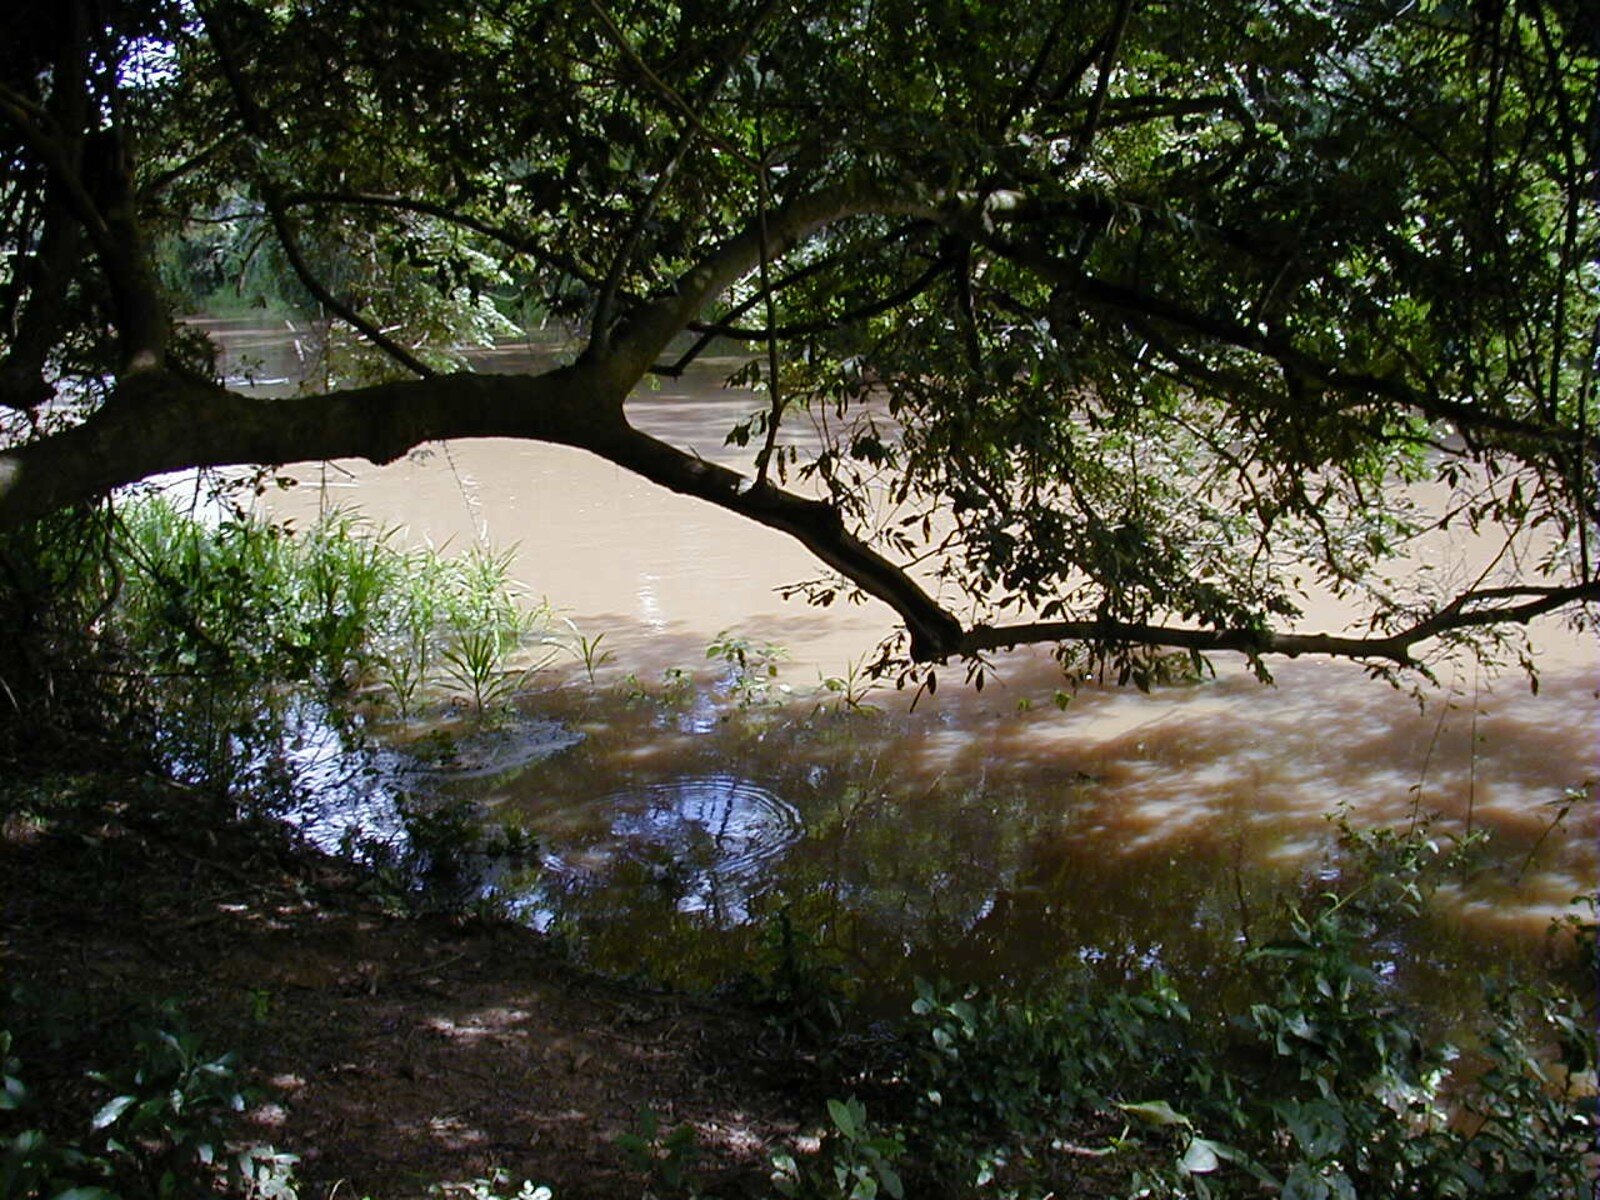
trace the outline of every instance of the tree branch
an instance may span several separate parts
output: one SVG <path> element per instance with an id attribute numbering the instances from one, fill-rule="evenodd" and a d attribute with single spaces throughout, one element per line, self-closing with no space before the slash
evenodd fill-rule
<path id="1" fill-rule="evenodd" d="M 1123 622 L 1109 619 L 1041 622 L 995 627 L 979 626 L 966 633 L 952 653 L 965 656 L 1028 644 L 1081 641 L 1104 645 L 1163 647 L 1204 653 L 1235 651 L 1256 659 L 1270 654 L 1292 658 L 1310 654 L 1357 659 L 1382 659 L 1406 668 L 1419 665 L 1412 652 L 1418 645 L 1452 632 L 1501 624 L 1523 624 L 1573 604 L 1600 601 L 1600 581 L 1560 588 L 1503 589 L 1536 597 L 1519 604 L 1469 608 L 1468 601 L 1493 595 L 1492 590 L 1459 597 L 1443 609 L 1392 635 L 1371 637 L 1289 633 L 1263 629 L 1207 630 Z"/>
<path id="2" fill-rule="evenodd" d="M 292 270 L 313 298 L 406 368 L 424 378 L 436 374 L 432 369 L 335 296 L 321 281 L 305 260 L 294 229 L 281 200 L 282 188 L 263 174 L 259 182 L 263 201 L 276 234 Z M 242 123 L 251 136 L 266 141 L 275 133 L 272 123 L 249 92 L 237 62 L 218 22 L 206 6 L 201 6 L 201 17 L 236 103 Z"/>
<path id="3" fill-rule="evenodd" d="M 167 372 L 153 373 L 119 385 L 117 399 L 74 428 L 0 452 L 0 528 L 12 528 L 59 508 L 151 476 L 180 469 L 362 457 L 377 463 L 392 461 L 423 442 L 460 437 L 516 437 L 574 445 L 603 442 L 609 428 L 605 413 L 590 402 L 596 388 L 602 386 L 595 373 L 563 368 L 537 376 L 450 374 L 319 395 L 272 399 L 241 395 L 204 381 Z"/>
<path id="4" fill-rule="evenodd" d="M 680 278 L 672 291 L 638 309 L 615 336 L 609 357 L 614 373 L 642 377 L 673 337 L 688 327 L 714 297 L 759 265 L 764 243 L 758 222 L 752 222 L 744 231 L 721 244 Z M 811 234 L 832 223 L 862 215 L 933 217 L 937 212 L 929 201 L 863 184 L 845 182 L 808 193 L 767 214 L 767 245 L 774 262 Z"/>
<path id="5" fill-rule="evenodd" d="M 376 193 L 352 192 L 301 191 L 284 193 L 279 199 L 285 209 L 321 205 L 361 207 L 411 212 L 434 217 L 480 234 L 503 245 L 515 256 L 525 255 L 544 266 L 550 267 L 591 286 L 597 285 L 597 278 L 572 258 L 552 251 L 536 242 L 531 235 L 486 221 L 444 204 L 405 196 Z"/>
<path id="6" fill-rule="evenodd" d="M 52 131 L 52 116 L 0 82 L 0 119 L 13 126 L 47 171 L 54 186 L 52 193 L 69 210 L 93 245 L 115 305 L 123 371 L 159 368 L 165 359 L 166 314 L 143 254 L 144 249 L 132 211 L 133 199 L 121 142 L 114 130 L 101 134 L 107 159 L 105 186 L 97 197 L 86 184 L 81 162 L 84 139 L 79 131 Z M 70 70 L 60 81 L 65 103 L 81 102 L 82 96 L 64 97 L 73 84 Z"/>
<path id="7" fill-rule="evenodd" d="M 292 270 L 313 298 L 395 360 L 418 376 L 426 378 L 437 374 L 434 370 L 337 297 L 324 285 L 305 259 L 292 225 L 286 213 L 272 200 L 272 185 L 263 182 L 263 199 L 279 243 Z"/>
<path id="8" fill-rule="evenodd" d="M 1134 0 L 1120 0 L 1112 28 L 1109 34 L 1104 59 L 1101 63 L 1095 91 L 1085 123 L 1074 147 L 1073 158 L 1080 163 L 1085 160 L 1092 146 L 1106 102 L 1109 90 L 1110 78 L 1131 14 Z"/>
<path id="9" fill-rule="evenodd" d="M 699 335 L 694 343 L 670 365 L 656 365 L 650 369 L 655 374 L 676 378 L 718 335 L 744 340 L 762 340 L 769 336 L 768 331 L 736 327 L 728 324 L 765 300 L 764 292 L 756 291 L 733 307 L 716 322 L 692 320 L 684 328 Z M 789 272 L 771 284 L 774 293 L 841 264 L 852 256 L 847 252 L 834 252 L 815 259 Z M 825 332 L 841 326 L 830 320 L 809 325 L 779 327 L 778 336 L 795 337 Z M 928 221 L 913 220 L 898 227 L 881 239 L 884 246 L 899 242 L 914 232 L 928 227 Z M 871 315 L 857 312 L 845 316 L 838 321 L 852 321 Z"/>
<path id="10" fill-rule="evenodd" d="M 121 384 L 118 398 L 74 429 L 0 453 L 0 529 L 14 528 L 54 509 L 174 469 L 356 457 L 387 463 L 425 442 L 470 437 L 508 437 L 549 442 L 587 450 L 642 477 L 789 535 L 829 566 L 890 606 L 908 626 L 914 660 L 932 661 L 1032 643 L 1087 641 L 1102 645 L 1164 646 L 1202 652 L 1237 651 L 1250 656 L 1322 654 L 1415 666 L 1412 649 L 1422 642 L 1468 628 L 1526 621 L 1574 604 L 1600 600 L 1600 581 L 1561 587 L 1499 587 L 1468 593 L 1398 633 L 1371 637 L 1301 634 L 1258 629 L 1209 630 L 1098 620 L 1041 622 L 966 630 L 906 573 L 848 530 L 833 505 L 791 493 L 686 453 L 628 425 L 610 374 L 595 365 L 578 364 L 534 376 L 454 374 L 317 396 L 261 400 L 167 372 L 141 374 Z"/>
<path id="11" fill-rule="evenodd" d="M 1574 431 L 1482 408 L 1415 388 L 1399 378 L 1337 368 L 1296 346 L 1289 338 L 1256 330 L 1228 319 L 1202 314 L 1168 299 L 1090 276 L 1068 261 L 1030 247 L 1002 241 L 984 233 L 971 219 L 960 219 L 959 227 L 971 229 L 990 250 L 1048 280 L 1069 287 L 1078 299 L 1107 309 L 1144 316 L 1274 361 L 1283 368 L 1334 391 L 1353 392 L 1398 402 L 1432 419 L 1445 420 L 1469 438 L 1475 430 L 1538 440 L 1569 447 L 1579 441 Z"/>
<path id="12" fill-rule="evenodd" d="M 611 326 L 623 277 L 636 254 L 646 229 L 667 187 L 699 137 L 709 133 L 694 109 L 706 103 L 720 91 L 731 74 L 737 60 L 775 9 L 776 4 L 769 0 L 757 12 L 747 28 L 724 51 L 710 80 L 692 106 L 655 75 L 633 50 L 623 33 L 598 0 L 590 0 L 591 6 L 606 27 L 611 38 L 622 50 L 670 100 L 686 114 L 686 124 L 668 160 L 658 172 L 645 201 L 640 205 L 606 275 L 594 308 L 591 335 L 596 351 L 604 348 L 610 338 Z"/>
<path id="13" fill-rule="evenodd" d="M 952 257 L 944 256 L 937 259 L 924 271 L 904 287 L 888 295 L 829 319 L 763 329 L 700 321 L 691 322 L 687 328 L 708 338 L 719 337 L 742 341 L 764 341 L 771 337 L 790 339 L 834 331 L 883 314 L 919 296 L 952 267 L 955 261 Z M 758 293 L 750 302 L 752 306 L 762 298 Z M 780 280 L 773 290 L 779 290 L 783 284 Z"/>

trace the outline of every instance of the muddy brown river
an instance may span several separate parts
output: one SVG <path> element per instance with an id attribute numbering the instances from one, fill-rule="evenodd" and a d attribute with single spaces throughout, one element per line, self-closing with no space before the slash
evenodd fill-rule
<path id="1" fill-rule="evenodd" d="M 612 653 L 591 682 L 575 661 L 539 672 L 523 708 L 583 737 L 546 757 L 439 785 L 536 835 L 539 858 L 491 881 L 529 921 L 567 938 L 578 955 L 604 969 L 696 986 L 725 979 L 750 961 L 782 912 L 865 977 L 903 981 L 915 974 L 1009 981 L 1064 974 L 1124 978 L 1158 966 L 1178 977 L 1226 985 L 1243 947 L 1271 934 L 1284 901 L 1339 870 L 1334 813 L 1358 826 L 1426 824 L 1444 841 L 1473 829 L 1491 837 L 1480 859 L 1445 883 L 1426 919 L 1403 926 L 1383 965 L 1399 986 L 1434 1007 L 1470 1006 L 1479 975 L 1508 964 L 1533 965 L 1552 951 L 1547 927 L 1598 880 L 1600 679 L 1594 641 L 1551 622 L 1533 630 L 1541 684 L 1460 664 L 1415 695 L 1372 680 L 1352 663 L 1278 662 L 1269 688 L 1224 655 L 1212 680 L 1150 692 L 1089 685 L 1058 710 L 1059 672 L 1045 654 L 1005 654 L 981 694 L 954 667 L 911 712 L 908 694 L 877 688 L 855 712 L 820 680 L 847 677 L 893 629 L 893 616 L 877 602 L 814 611 L 777 593 L 820 568 L 785 537 L 659 489 L 583 453 L 559 447 L 486 440 L 439 446 L 382 469 L 360 462 L 297 465 L 299 487 L 273 501 L 272 513 L 304 523 L 329 506 L 354 508 L 417 543 L 515 548 L 515 577 Z M 634 421 L 681 446 L 728 462 L 723 435 L 761 401 L 719 386 L 732 363 L 723 360 L 630 402 Z M 723 630 L 785 650 L 769 701 L 746 706 L 705 647 Z M 301 371 L 294 331 L 213 325 L 233 364 L 253 359 L 258 379 L 289 379 Z M 479 358 L 480 369 L 515 369 L 552 352 L 513 348 Z M 694 686 L 662 683 L 673 669 L 695 673 Z M 1337 625 L 1333 608 L 1311 619 Z"/>

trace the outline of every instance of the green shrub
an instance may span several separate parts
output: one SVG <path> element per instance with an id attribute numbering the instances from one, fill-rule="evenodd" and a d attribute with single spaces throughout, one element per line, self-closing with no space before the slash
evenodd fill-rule
<path id="1" fill-rule="evenodd" d="M 36 1099 L 22 1078 L 22 1061 L 12 1053 L 11 1033 L 0 1030 L 0 1062 L 3 1066 L 3 1089 L 0 1093 L 0 1195 L 26 1200 L 171 1200 L 215 1194 L 219 1185 L 267 1200 L 295 1200 L 292 1170 L 296 1159 L 264 1145 L 230 1145 L 225 1139 L 233 1121 L 246 1105 L 231 1054 L 209 1054 L 170 1009 L 133 1031 L 133 1044 L 127 1059 L 108 1070 L 89 1073 L 98 1093 L 80 1136 L 64 1135 L 56 1113 L 56 1132 L 45 1131 Z"/>
<path id="2" fill-rule="evenodd" d="M 1239 966 L 1253 975 L 1257 998 L 1232 1016 L 1197 1018 L 1168 980 L 1156 974 L 1143 989 L 1106 992 L 1060 986 L 1011 1000 L 922 983 L 890 1054 L 865 1072 L 888 1103 L 873 1135 L 904 1143 L 929 1194 L 1066 1195 L 1086 1160 L 1097 1163 L 1098 1188 L 1114 1177 L 1129 1195 L 1214 1197 L 1276 1195 L 1296 1200 L 1397 1200 L 1408 1197 L 1588 1200 L 1595 1179 L 1594 1022 L 1579 1000 L 1554 985 L 1487 983 L 1482 1020 L 1456 1033 L 1462 1048 L 1428 1035 L 1420 1015 L 1405 1008 L 1372 963 L 1372 948 L 1394 921 L 1417 916 L 1435 880 L 1476 853 L 1476 845 L 1436 842 L 1423 824 L 1405 833 L 1345 833 L 1354 859 L 1344 888 L 1286 908 L 1281 936 L 1248 952 Z M 824 1164 L 781 1169 L 792 1195 L 851 1194 L 818 1190 Z"/>
<path id="3" fill-rule="evenodd" d="M 388 701 L 403 717 L 451 694 L 466 700 L 480 718 L 504 706 L 532 672 L 565 647 L 548 605 L 528 606 L 509 577 L 510 556 L 475 548 L 454 558 L 399 547 L 392 532 L 371 528 L 347 513 L 332 513 L 301 533 L 235 511 L 209 522 L 161 497 L 143 496 L 87 512 L 64 514 L 9 536 L 0 545 L 0 678 L 9 692 L 12 713 L 29 712 L 30 725 L 72 703 L 101 726 L 137 720 L 170 769 L 227 790 L 274 780 L 283 742 L 297 722 L 317 721 L 353 738 L 352 699 Z"/>

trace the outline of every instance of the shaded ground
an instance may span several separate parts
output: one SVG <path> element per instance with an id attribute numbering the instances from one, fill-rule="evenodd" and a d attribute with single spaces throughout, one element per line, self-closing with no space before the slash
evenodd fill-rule
<path id="1" fill-rule="evenodd" d="M 791 1061 L 770 1053 L 762 1024 L 750 1015 L 689 998 L 652 993 L 586 977 L 529 930 L 493 922 L 405 916 L 347 865 L 290 846 L 275 828 L 223 822 L 201 797 L 157 781 L 85 776 L 49 782 L 50 803 L 0 804 L 7 816 L 0 844 L 0 1028 L 11 1026 L 33 1087 L 64 1134 L 81 1135 L 97 1101 L 83 1073 L 127 1052 L 127 1019 L 172 998 L 209 1048 L 236 1050 L 257 1092 L 247 1135 L 300 1156 L 301 1196 L 398 1197 L 424 1194 L 432 1183 L 480 1178 L 496 1170 L 552 1187 L 558 1200 L 640 1195 L 646 1180 L 614 1140 L 650 1108 L 667 1128 L 691 1123 L 702 1151 L 695 1177 L 707 1195 L 737 1196 L 762 1192 L 769 1150 L 821 1106 L 796 1088 Z"/>

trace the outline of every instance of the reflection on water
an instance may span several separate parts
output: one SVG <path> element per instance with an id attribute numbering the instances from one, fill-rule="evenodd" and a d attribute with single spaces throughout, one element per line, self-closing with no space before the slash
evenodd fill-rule
<path id="1" fill-rule="evenodd" d="M 1281 929 L 1282 903 L 1334 873 L 1337 832 L 1327 815 L 1344 805 L 1354 823 L 1404 825 L 1438 812 L 1433 831 L 1446 838 L 1473 824 L 1493 834 L 1490 851 L 1423 921 L 1406 924 L 1390 954 L 1393 981 L 1442 1010 L 1474 1002 L 1477 975 L 1502 966 L 1530 966 L 1547 954 L 1546 927 L 1596 876 L 1596 805 L 1580 805 L 1552 828 L 1564 789 L 1598 773 L 1586 731 L 1596 699 L 1576 672 L 1546 679 L 1551 721 L 1524 727 L 1512 697 L 1486 696 L 1441 714 L 1374 686 L 1358 672 L 1294 664 L 1276 691 L 1239 676 L 1145 695 L 1087 688 L 1064 713 L 1045 705 L 1055 680 L 1041 661 L 980 696 L 969 693 L 935 711 L 863 716 L 804 708 L 781 719 L 738 713 L 698 733 L 659 711 L 580 685 L 544 692 L 529 703 L 586 731 L 582 750 L 546 761 L 535 775 L 478 794 L 538 832 L 552 858 L 555 886 L 510 880 L 540 890 L 539 923 L 561 929 L 590 963 L 624 975 L 644 970 L 688 985 L 714 983 L 740 968 L 779 911 L 822 935 L 865 976 L 888 984 L 918 975 L 1017 981 L 1060 973 L 1120 980 L 1155 966 L 1219 990 L 1235 983 L 1241 950 Z M 708 887 L 717 826 L 730 807 L 688 799 L 710 780 L 717 795 L 782 796 L 794 819 L 729 820 L 726 852 L 740 863 L 733 886 Z M 750 839 L 771 839 L 763 853 L 747 854 Z M 1356 714 L 1340 724 L 1327 716 L 1346 706 Z M 631 853 L 617 838 L 639 838 Z"/>
<path id="2" fill-rule="evenodd" d="M 558 894 L 583 894 L 623 865 L 643 868 L 653 888 L 673 901 L 677 913 L 700 914 L 720 928 L 748 922 L 752 897 L 769 884 L 763 868 L 793 845 L 805 832 L 799 812 L 779 797 L 735 775 L 682 776 L 601 797 L 588 807 L 602 824 L 599 833 L 568 833 L 543 864 L 545 878 L 535 890 L 540 904 L 552 913 L 563 904 Z"/>
<path id="3" fill-rule="evenodd" d="M 360 463 L 300 467 L 301 488 L 274 501 L 274 512 L 304 521 L 325 504 L 354 505 L 413 539 L 464 546 L 481 536 L 517 549 L 516 574 L 616 654 L 593 683 L 579 673 L 527 701 L 532 711 L 586 734 L 583 743 L 521 771 L 448 786 L 535 831 L 548 857 L 543 871 L 508 870 L 496 882 L 595 964 L 627 974 L 646 967 L 685 983 L 720 979 L 752 952 L 760 927 L 784 907 L 868 973 L 1024 978 L 1049 970 L 1119 976 L 1158 964 L 1178 975 L 1223 981 L 1237 972 L 1239 947 L 1269 934 L 1280 897 L 1327 870 L 1335 809 L 1359 825 L 1408 824 L 1435 812 L 1442 837 L 1480 828 L 1493 834 L 1492 853 L 1394 946 L 1392 975 L 1434 999 L 1473 992 L 1464 975 L 1543 954 L 1547 922 L 1597 881 L 1600 688 L 1593 643 L 1550 623 L 1534 631 L 1543 687 L 1534 696 L 1520 676 L 1483 677 L 1468 667 L 1415 697 L 1368 678 L 1353 664 L 1307 660 L 1276 664 L 1277 686 L 1261 687 L 1235 659 L 1219 658 L 1217 679 L 1147 694 L 1088 686 L 1061 712 L 1051 702 L 1060 681 L 1047 655 L 1002 655 L 984 693 L 961 688 L 957 670 L 913 714 L 893 691 L 869 697 L 885 711 L 873 719 L 802 702 L 787 720 L 722 718 L 703 689 L 676 714 L 629 700 L 625 672 L 653 684 L 666 668 L 703 666 L 706 646 L 724 628 L 790 648 L 783 676 L 800 694 L 869 653 L 894 622 L 877 602 L 819 612 L 779 601 L 775 588 L 817 574 L 816 564 L 788 539 L 638 480 L 569 448 L 489 441 L 459 444 L 379 469 Z M 724 362 L 629 402 L 636 422 L 708 457 L 732 462 L 722 436 L 753 407 L 750 395 L 718 390 Z M 514 352 L 487 365 L 515 369 L 528 361 Z M 1556 822 L 1569 789 L 1584 797 Z"/>

